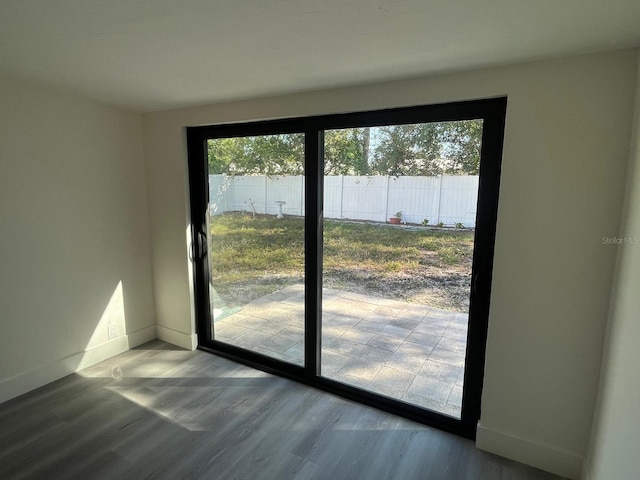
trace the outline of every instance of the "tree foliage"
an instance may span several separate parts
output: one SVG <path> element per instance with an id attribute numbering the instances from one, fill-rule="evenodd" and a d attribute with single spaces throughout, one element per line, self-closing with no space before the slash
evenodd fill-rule
<path id="1" fill-rule="evenodd" d="M 439 124 L 439 140 L 441 147 L 442 169 L 444 174 L 478 174 L 481 150 L 482 130 L 482 121 L 476 120 L 471 121 L 454 121 Z"/>
<path id="2" fill-rule="evenodd" d="M 377 129 L 378 139 L 372 163 L 372 170 L 380 174 L 393 176 L 410 175 L 419 175 L 428 176 L 442 174 L 477 174 L 479 170 L 482 125 L 482 121 L 454 121 L 447 122 L 386 126 Z"/>
<path id="3" fill-rule="evenodd" d="M 370 167 L 368 161 L 368 156 L 369 128 L 354 128 L 350 129 L 329 130 L 325 132 L 324 153 L 324 171 L 325 175 L 366 175 L 370 173 Z"/>
<path id="4" fill-rule="evenodd" d="M 209 173 L 218 174 L 225 173 L 231 175 L 252 175 L 263 174 L 271 176 L 280 175 L 303 175 L 304 155 L 304 136 L 300 133 L 262 136 L 214 139 L 208 141 L 208 153 Z"/>
<path id="5" fill-rule="evenodd" d="M 453 121 L 447 122 L 329 130 L 325 131 L 324 156 L 324 175 L 381 175 L 398 176 L 405 175 L 426 176 L 442 174 L 478 174 L 482 129 L 482 121 Z M 214 174 L 245 175 L 302 175 L 304 171 L 304 136 L 300 133 L 275 135 L 214 139 L 208 142 L 209 172 Z"/>
<path id="6" fill-rule="evenodd" d="M 435 164 L 438 157 L 439 147 L 436 137 L 435 124 L 412 124 L 410 125 L 399 125 L 380 127 L 377 131 L 377 145 L 373 157 L 372 166 L 374 171 L 391 176 L 414 175 L 434 175 L 438 173 Z"/>

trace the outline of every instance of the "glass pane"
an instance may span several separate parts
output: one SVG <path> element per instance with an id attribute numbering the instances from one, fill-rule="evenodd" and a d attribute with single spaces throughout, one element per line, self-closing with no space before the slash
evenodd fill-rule
<path id="1" fill-rule="evenodd" d="M 482 121 L 449 122 L 333 130 L 325 132 L 323 299 L 321 368 L 322 376 L 459 418 L 461 410 L 477 195 Z"/>
<path id="2" fill-rule="evenodd" d="M 304 177 L 303 172 L 304 134 L 284 134 L 278 135 L 217 139 L 208 141 L 209 181 L 210 262 L 211 276 L 210 292 L 214 339 L 299 365 L 304 365 Z"/>

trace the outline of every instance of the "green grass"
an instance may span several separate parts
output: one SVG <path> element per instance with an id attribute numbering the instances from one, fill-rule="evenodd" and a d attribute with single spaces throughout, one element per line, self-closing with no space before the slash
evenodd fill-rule
<path id="1" fill-rule="evenodd" d="M 278 289 L 285 285 L 301 281 L 304 277 L 304 220 L 298 217 L 286 217 L 278 220 L 273 216 L 258 215 L 254 218 L 248 213 L 228 213 L 211 219 L 211 243 L 212 273 L 215 289 L 225 297 L 235 297 L 240 292 L 246 297 L 255 297 L 258 293 L 262 295 Z M 323 273 L 325 278 L 333 276 L 340 277 L 341 273 L 349 274 L 356 270 L 378 278 L 389 278 L 408 271 L 415 275 L 438 269 L 470 268 L 473 245 L 473 232 L 468 230 L 453 230 L 449 231 L 402 227 L 330 220 L 324 220 L 324 264 Z"/>
<path id="2" fill-rule="evenodd" d="M 303 268 L 303 245 L 304 227 L 301 219 L 287 217 L 279 220 L 272 218 L 253 218 L 249 215 L 236 214 L 213 217 L 211 222 L 212 254 L 212 262 L 213 278 L 223 281 L 232 274 L 237 280 L 254 277 L 258 272 L 277 272 L 292 275 L 302 274 Z"/>

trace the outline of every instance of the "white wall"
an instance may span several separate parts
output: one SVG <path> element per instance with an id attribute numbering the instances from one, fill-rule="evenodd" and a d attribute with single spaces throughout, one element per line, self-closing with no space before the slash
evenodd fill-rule
<path id="1" fill-rule="evenodd" d="M 640 375 L 638 371 L 640 363 L 640 255 L 640 80 L 637 88 L 635 124 L 630 162 L 623 224 L 617 237 L 623 242 L 618 247 L 618 258 L 601 379 L 599 399 L 594 418 L 591 444 L 584 471 L 584 478 L 588 480 L 609 480 L 638 478 L 640 474 L 640 416 L 637 411 L 640 406 Z"/>
<path id="2" fill-rule="evenodd" d="M 75 370 L 155 337 L 150 254 L 143 155 L 141 116 L 7 79 L 0 79 L 0 320 L 0 402 L 65 375 Z M 107 336 L 107 324 L 116 324 L 117 337 L 110 340 Z"/>
<path id="3" fill-rule="evenodd" d="M 482 448 L 571 477 L 578 477 L 586 450 L 598 383 L 603 341 L 616 250 L 602 244 L 601 237 L 615 235 L 619 230 L 631 126 L 637 58 L 634 50 L 629 50 L 363 86 L 236 102 L 143 115 L 150 206 L 150 221 L 159 330 L 186 343 L 193 342 L 194 325 L 189 294 L 190 279 L 186 243 L 188 225 L 185 126 L 362 110 L 509 95 L 487 355 L 481 422 L 476 443 Z"/>

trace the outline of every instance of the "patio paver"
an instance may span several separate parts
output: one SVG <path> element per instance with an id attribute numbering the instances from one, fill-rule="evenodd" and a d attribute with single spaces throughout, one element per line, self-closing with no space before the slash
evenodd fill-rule
<path id="1" fill-rule="evenodd" d="M 467 323 L 467 314 L 356 293 L 323 288 L 322 364 L 321 371 L 326 377 L 447 414 L 456 417 L 460 415 Z M 215 337 L 222 341 L 295 364 L 304 365 L 304 285 L 292 285 L 258 299 L 214 322 Z"/>

